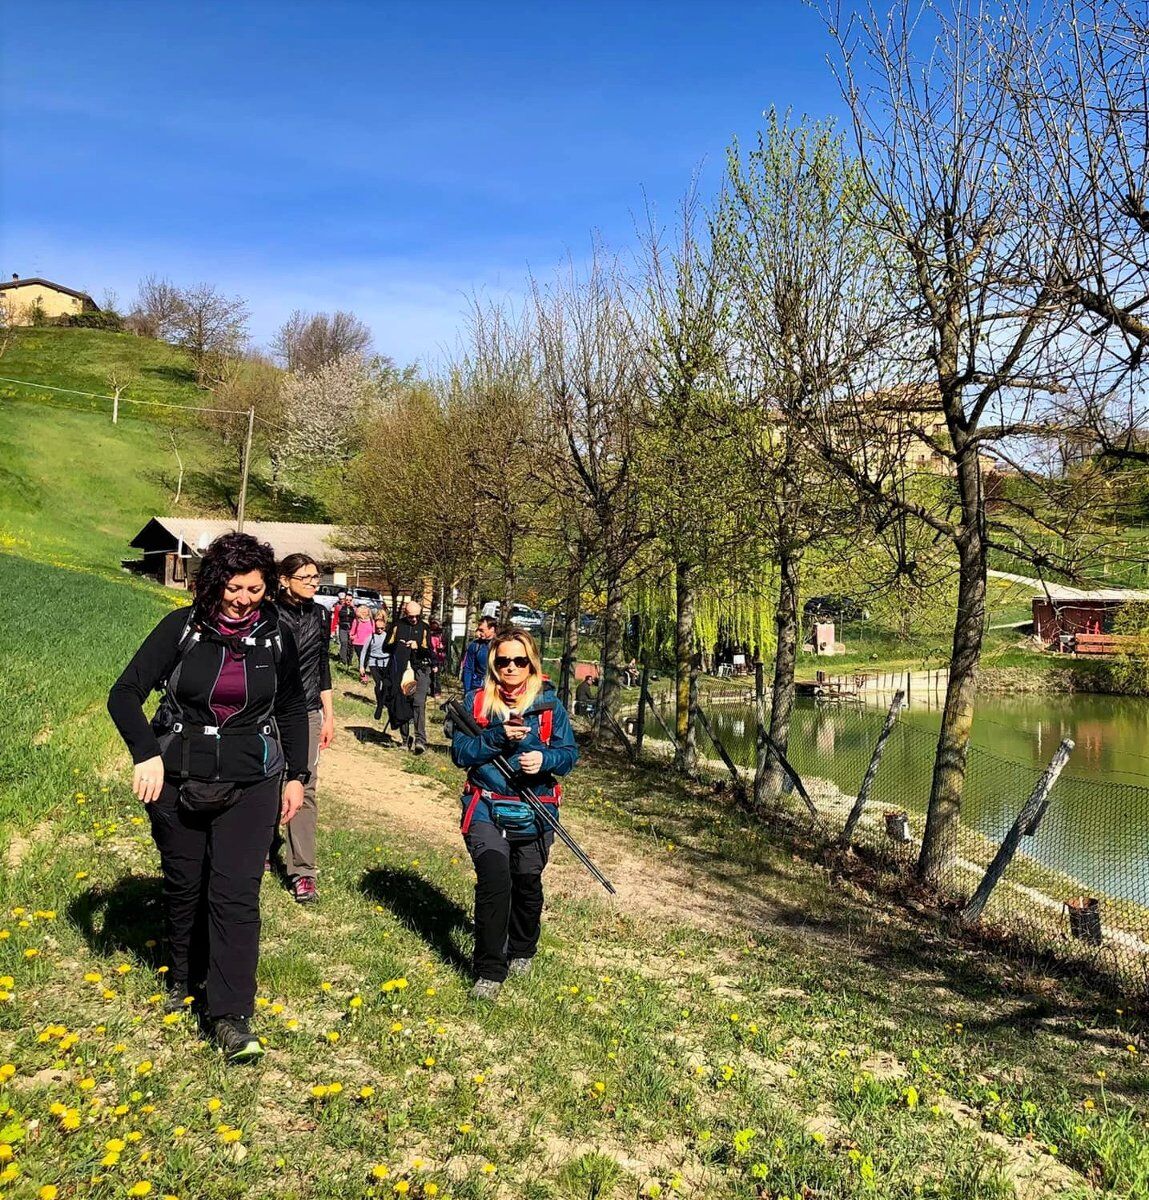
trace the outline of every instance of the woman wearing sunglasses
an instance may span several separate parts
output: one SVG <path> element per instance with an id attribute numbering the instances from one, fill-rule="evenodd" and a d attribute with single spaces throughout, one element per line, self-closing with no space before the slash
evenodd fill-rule
<path id="1" fill-rule="evenodd" d="M 537 646 L 529 633 L 515 628 L 492 639 L 485 686 L 468 693 L 464 702 L 482 731 L 474 737 L 457 728 L 452 741 L 452 760 L 468 772 L 462 802 L 462 833 L 476 870 L 475 905 L 474 999 L 494 1001 L 507 976 L 529 974 L 538 943 L 543 902 L 541 877 L 554 838 L 520 797 L 519 788 L 530 788 L 556 815 L 562 789 L 557 781 L 577 764 L 578 750 L 568 717 L 550 682 L 543 677 Z M 517 774 L 509 782 L 492 762 L 503 754 Z"/>

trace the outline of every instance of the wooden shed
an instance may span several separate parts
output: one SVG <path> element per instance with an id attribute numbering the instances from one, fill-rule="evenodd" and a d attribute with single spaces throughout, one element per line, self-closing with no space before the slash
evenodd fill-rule
<path id="1" fill-rule="evenodd" d="M 1051 650 L 1064 650 L 1081 653 L 1113 653 L 1126 639 L 1116 628 L 1118 613 L 1131 606 L 1149 606 L 1149 591 L 1123 588 L 1081 589 L 1059 584 L 1048 584 L 1042 594 L 1033 596 L 1032 605 L 1034 638 Z"/>
<path id="2" fill-rule="evenodd" d="M 152 517 L 129 544 L 143 553 L 141 558 L 122 562 L 125 568 L 151 577 L 169 587 L 187 588 L 205 551 L 215 538 L 236 528 L 235 520 L 171 517 Z M 327 524 L 246 521 L 243 531 L 270 544 L 279 560 L 295 552 L 306 553 L 315 559 L 325 576 L 344 569 L 352 559 L 351 553 L 335 546 L 339 527 Z"/>

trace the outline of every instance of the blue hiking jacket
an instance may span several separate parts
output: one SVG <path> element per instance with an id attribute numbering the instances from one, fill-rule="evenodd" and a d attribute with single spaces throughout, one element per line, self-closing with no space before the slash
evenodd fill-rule
<path id="1" fill-rule="evenodd" d="M 464 692 L 468 693 L 483 687 L 486 683 L 490 641 L 476 638 L 468 644 L 460 668 L 460 676 Z"/>
<path id="2" fill-rule="evenodd" d="M 520 787 L 530 787 L 545 803 L 548 797 L 555 797 L 559 778 L 568 774 L 578 762 L 579 753 L 569 718 L 552 685 L 546 681 L 538 697 L 522 715 L 528 728 L 528 735 L 516 744 L 505 736 L 504 723 L 496 718 L 474 738 L 458 727 L 454 732 L 451 749 L 452 759 L 456 766 L 466 769 L 468 787 L 504 796 L 515 795 Z M 541 770 L 536 775 L 519 775 L 510 783 L 492 763 L 500 753 L 506 756 L 512 769 L 517 768 L 520 754 L 531 750 L 542 751 L 543 759 Z M 544 744 L 539 735 L 541 710 L 552 707 L 552 727 L 549 745 Z M 491 822 L 490 804 L 481 797 L 472 812 L 471 824 L 481 821 Z M 463 703 L 467 713 L 473 713 L 476 690 L 467 693 Z M 464 793 L 462 800 L 464 816 L 472 798 Z M 548 806 L 556 812 L 556 801 Z"/>

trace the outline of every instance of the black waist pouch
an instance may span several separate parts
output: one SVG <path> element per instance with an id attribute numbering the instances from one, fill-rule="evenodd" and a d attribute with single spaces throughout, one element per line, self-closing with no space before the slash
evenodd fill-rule
<path id="1" fill-rule="evenodd" d="M 220 812 L 231 806 L 238 797 L 240 789 L 235 783 L 212 781 L 184 780 L 179 786 L 178 806 L 190 814 L 212 814 Z"/>

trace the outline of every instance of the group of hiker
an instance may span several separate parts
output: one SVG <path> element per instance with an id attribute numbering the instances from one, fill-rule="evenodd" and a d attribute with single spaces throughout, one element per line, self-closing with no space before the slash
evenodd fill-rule
<path id="1" fill-rule="evenodd" d="M 406 602 L 393 622 L 384 607 L 373 613 L 343 596 L 331 615 L 314 600 L 322 575 L 314 559 L 298 552 L 277 563 L 272 547 L 245 533 L 225 533 L 203 555 L 190 609 L 178 609 L 160 620 L 110 690 L 108 709 L 133 759 L 133 791 L 147 810 L 162 869 L 169 1012 L 191 1005 L 229 1062 L 253 1061 L 265 1052 L 252 1028 L 260 936 L 259 892 L 265 874 L 279 853 L 293 897 L 300 904 L 317 900 L 317 784 L 322 752 L 331 745 L 335 732 L 330 642 L 336 637 L 340 662 L 349 664 L 355 646 L 362 680 L 373 679 L 377 720 L 384 714 L 412 754 L 427 750 L 426 700 L 439 692 L 444 659 L 442 639 L 416 599 Z M 556 830 L 571 844 L 557 819 L 562 777 L 577 764 L 578 749 L 568 716 L 544 672 L 532 635 L 482 617 L 460 665 L 463 696 L 451 738 L 451 759 L 467 773 L 460 801 L 461 834 L 476 871 L 473 998 L 493 1001 L 508 976 L 529 973 L 538 944 L 543 902 L 542 878 Z M 156 689 L 162 698 L 151 720 L 143 706 Z"/>

